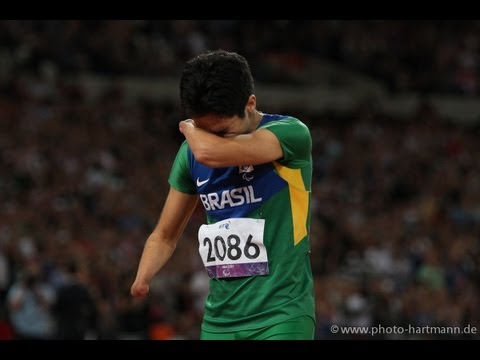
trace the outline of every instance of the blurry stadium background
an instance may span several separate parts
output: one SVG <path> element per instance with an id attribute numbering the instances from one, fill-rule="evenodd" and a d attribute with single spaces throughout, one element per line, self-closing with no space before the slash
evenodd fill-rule
<path id="1" fill-rule="evenodd" d="M 184 62 L 202 51 L 221 48 L 242 53 L 250 63 L 256 81 L 257 107 L 265 112 L 291 114 L 309 124 L 314 142 L 314 167 L 311 229 L 312 259 L 316 287 L 317 339 L 416 339 L 477 338 L 479 334 L 387 334 L 372 336 L 332 334 L 329 326 L 475 326 L 480 329 L 480 97 L 480 21 L 356 21 L 138 20 L 83 21 L 73 20 L 1 20 L 0 25 L 0 338 L 50 338 L 70 335 L 90 339 L 197 339 L 208 282 L 197 251 L 196 231 L 205 218 L 199 206 L 172 259 L 152 282 L 151 292 L 147 300 L 134 300 L 129 293 L 144 242 L 156 223 L 168 189 L 167 177 L 182 136 L 177 129 L 181 115 L 178 99 L 178 82 Z M 30 290 L 29 300 L 19 304 L 16 298 L 22 286 Z"/>

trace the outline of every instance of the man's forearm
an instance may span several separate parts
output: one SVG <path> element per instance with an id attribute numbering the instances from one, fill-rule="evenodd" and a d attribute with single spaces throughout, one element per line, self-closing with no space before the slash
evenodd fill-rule
<path id="1" fill-rule="evenodd" d="M 218 155 L 219 149 L 225 149 L 225 139 L 216 135 L 214 135 L 194 126 L 192 122 L 188 120 L 180 123 L 180 130 L 184 135 L 192 152 L 197 160 L 205 165 L 209 166 L 216 167 L 216 162 Z"/>
<path id="2" fill-rule="evenodd" d="M 155 275 L 165 264 L 171 256 L 175 249 L 175 245 L 174 245 L 162 240 L 159 234 L 154 231 L 148 238 L 145 245 L 138 269 L 136 279 L 149 282 Z"/>

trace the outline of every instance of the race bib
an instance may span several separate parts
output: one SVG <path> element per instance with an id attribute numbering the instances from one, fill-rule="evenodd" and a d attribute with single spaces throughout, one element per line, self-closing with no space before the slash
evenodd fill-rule
<path id="1" fill-rule="evenodd" d="M 212 278 L 244 277 L 269 274 L 267 252 L 263 242 L 265 219 L 237 218 L 232 218 L 208 225 L 205 224 L 200 227 L 198 234 L 199 244 L 199 252 L 208 274 Z"/>

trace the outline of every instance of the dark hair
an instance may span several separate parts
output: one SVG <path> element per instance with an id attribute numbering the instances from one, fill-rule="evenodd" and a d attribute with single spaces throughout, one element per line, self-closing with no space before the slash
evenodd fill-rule
<path id="1" fill-rule="evenodd" d="M 218 50 L 205 53 L 195 57 L 187 62 L 183 71 L 180 82 L 180 93 L 181 105 L 187 117 L 210 115 L 215 115 L 223 117 L 229 117 L 237 115 L 243 119 L 245 115 L 245 107 L 250 96 L 254 91 L 254 81 L 248 63 L 244 57 L 236 53 Z"/>

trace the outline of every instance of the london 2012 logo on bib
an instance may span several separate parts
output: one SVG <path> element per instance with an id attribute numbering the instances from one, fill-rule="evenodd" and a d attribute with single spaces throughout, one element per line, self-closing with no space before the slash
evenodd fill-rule
<path id="1" fill-rule="evenodd" d="M 254 169 L 253 165 L 242 165 L 244 166 L 239 166 L 239 174 L 242 174 L 242 178 L 247 181 L 251 181 L 254 177 L 252 173 L 254 170 Z"/>

